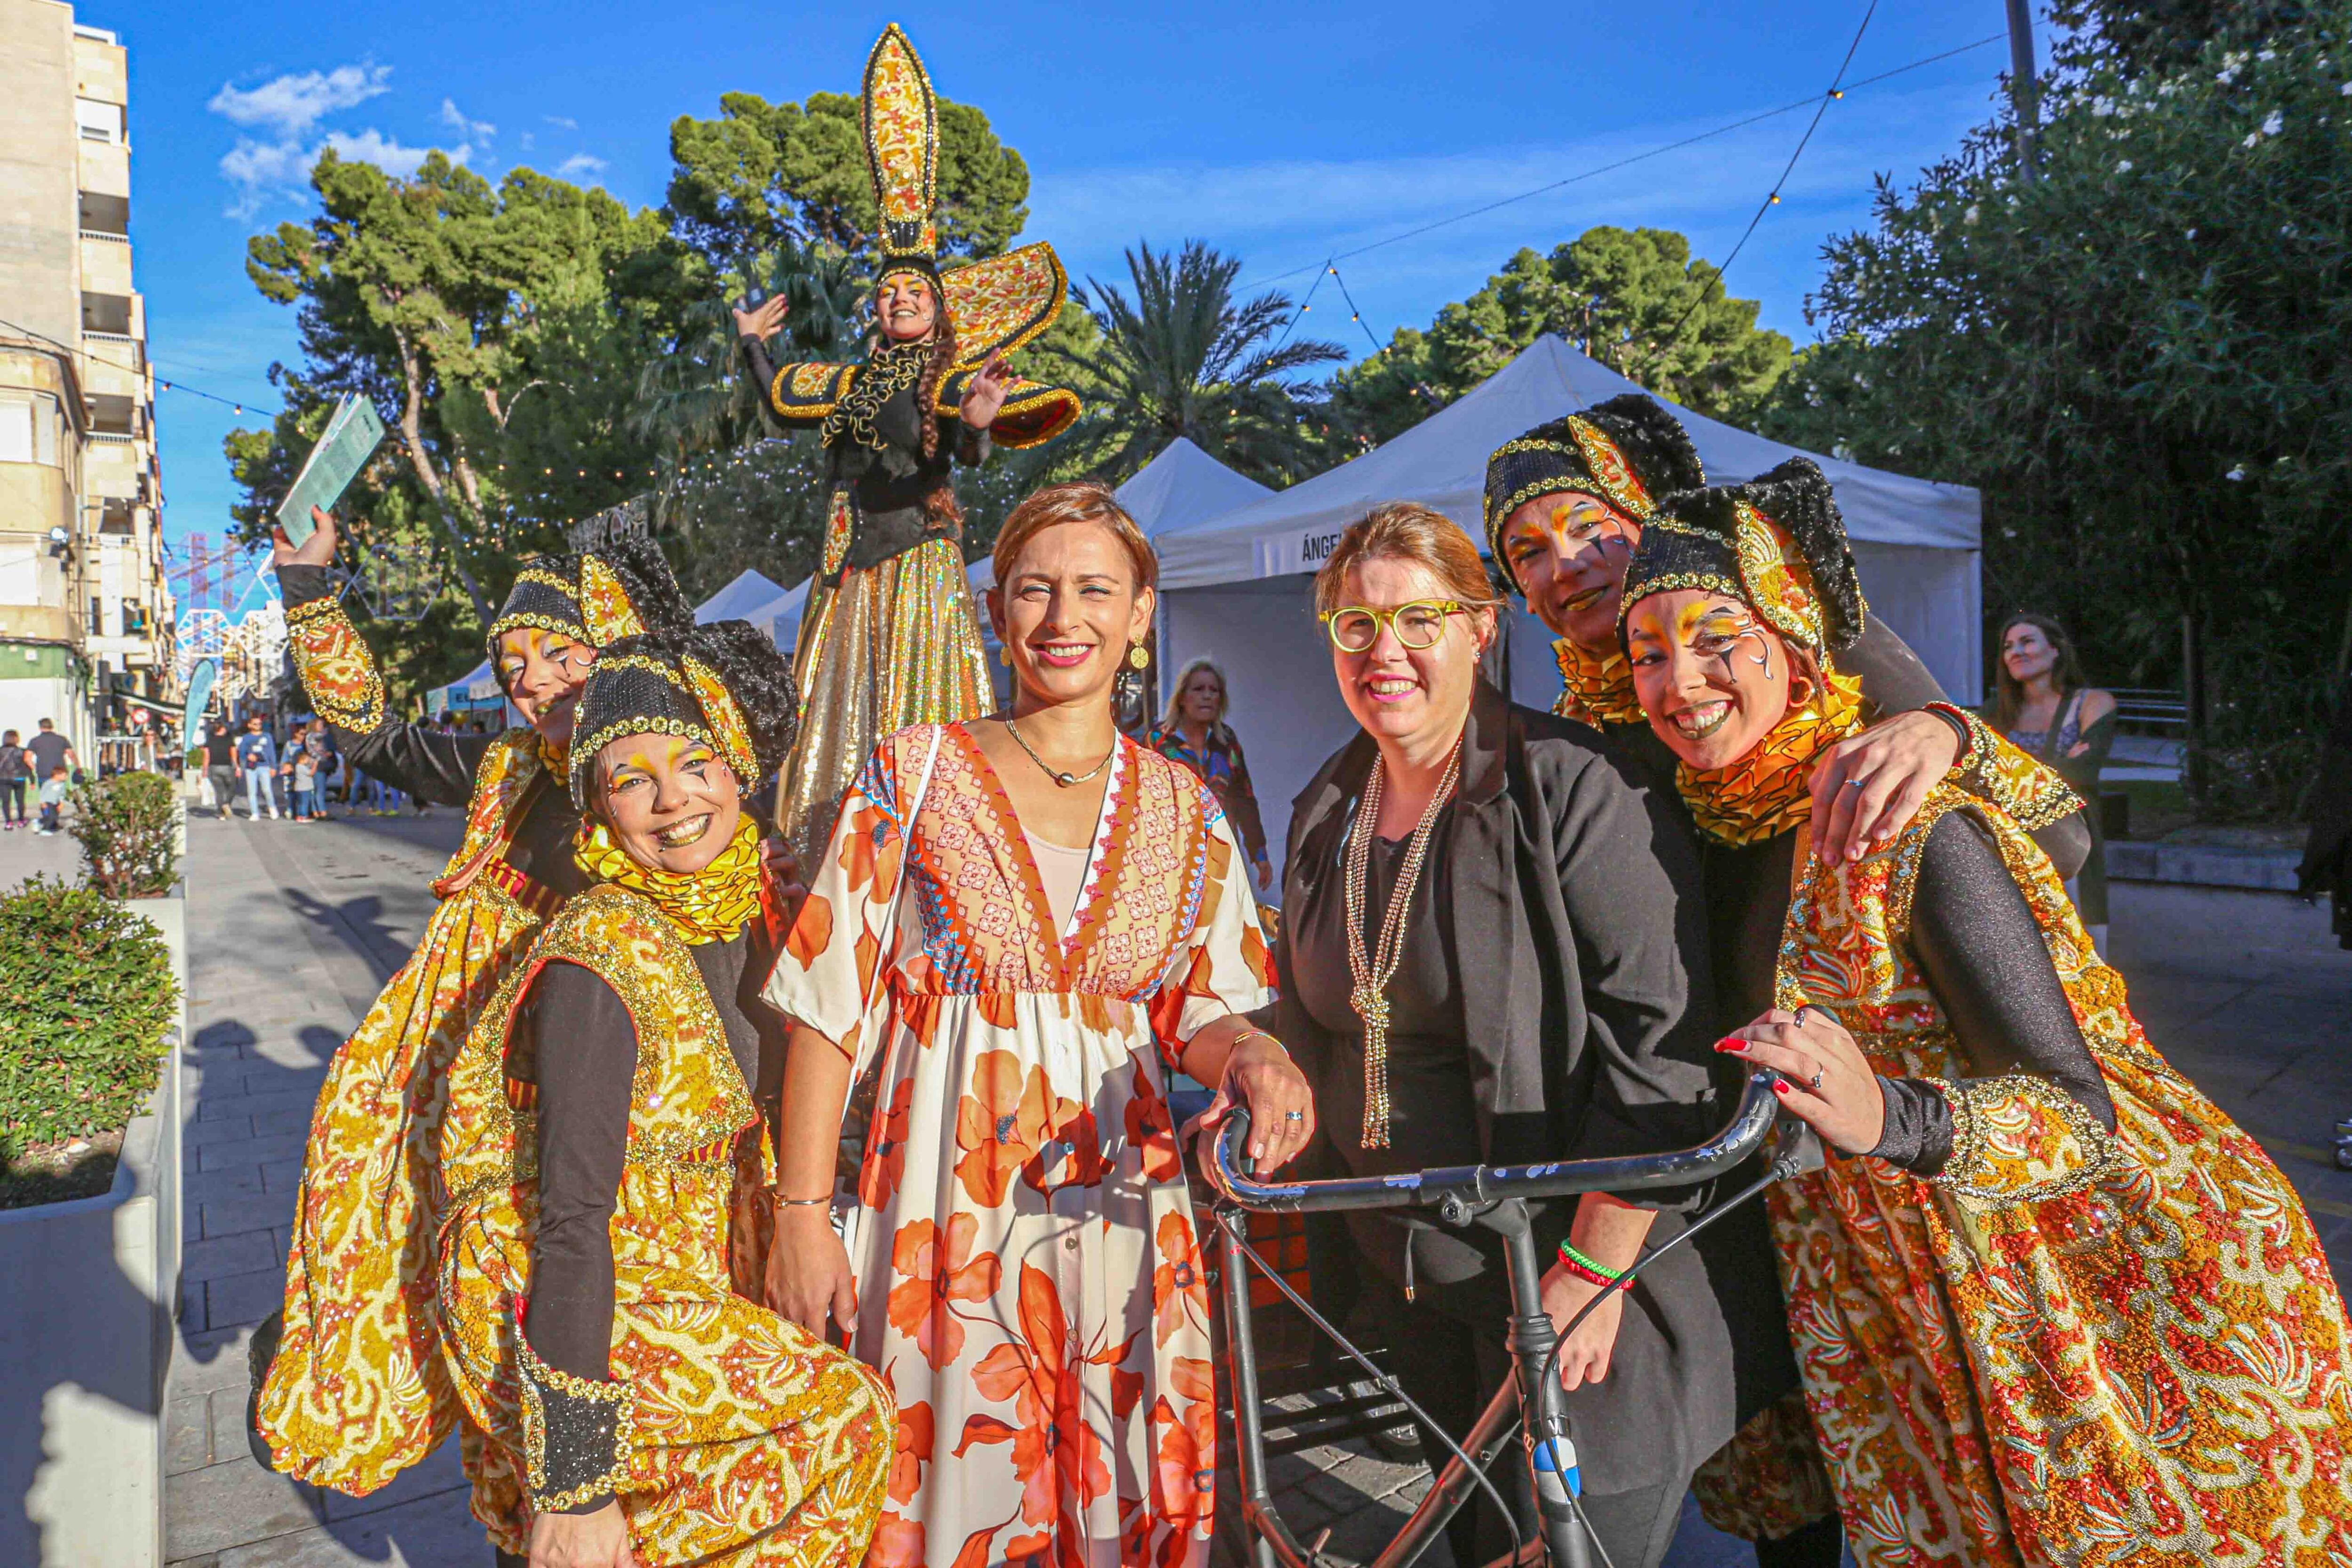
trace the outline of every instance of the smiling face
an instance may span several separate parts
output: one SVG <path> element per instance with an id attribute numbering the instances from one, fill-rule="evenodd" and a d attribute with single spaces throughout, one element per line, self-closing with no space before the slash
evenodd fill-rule
<path id="1" fill-rule="evenodd" d="M 1133 562 L 1115 533 L 1100 522 L 1078 521 L 1044 528 L 1027 541 L 1008 565 L 1007 576 L 988 594 L 990 612 L 1000 640 L 1009 653 L 1021 700 L 1015 710 L 1105 700 L 1130 647 L 1148 640 L 1155 596 L 1150 589 L 1137 590 Z"/>
<path id="2" fill-rule="evenodd" d="M 1599 499 L 1580 492 L 1563 492 L 1530 500 L 1514 510 L 1506 521 L 1500 538 L 1506 563 L 1526 595 L 1529 609 L 1556 634 L 1601 655 L 1615 649 L 1617 611 L 1627 567 L 1641 537 L 1641 525 Z"/>
<path id="3" fill-rule="evenodd" d="M 919 273 L 896 271 L 884 277 L 877 288 L 876 312 L 883 332 L 894 342 L 914 342 L 929 336 L 938 321 L 939 299 L 929 280 Z"/>
<path id="4" fill-rule="evenodd" d="M 1378 741 L 1412 744 L 1452 740 L 1467 721 L 1480 658 L 1496 628 L 1492 607 L 1443 616 L 1443 628 L 1433 645 L 1419 649 L 1405 647 L 1391 621 L 1384 618 L 1371 645 L 1359 653 L 1333 647 L 1334 674 L 1344 700 L 1360 725 Z M 1409 604 L 1455 597 L 1440 577 L 1417 561 L 1393 556 L 1372 556 L 1349 568 L 1339 600 L 1344 606 L 1386 611 Z"/>
<path id="5" fill-rule="evenodd" d="M 1216 722 L 1221 715 L 1224 701 L 1223 681 L 1214 670 L 1203 668 L 1195 671 L 1187 680 L 1180 698 L 1180 711 L 1186 721 L 1203 726 Z"/>
<path id="6" fill-rule="evenodd" d="M 1686 589 L 1653 594 L 1637 600 L 1626 616 L 1627 647 L 1635 689 L 1654 730 L 1684 762 L 1703 772 L 1719 769 L 1744 758 L 1779 723 L 1790 706 L 1793 666 L 1786 643 L 1747 605 L 1737 599 L 1705 590 Z"/>
<path id="7" fill-rule="evenodd" d="M 596 649 L 562 633 L 523 626 L 501 633 L 498 640 L 495 671 L 509 698 L 531 726 L 552 745 L 566 745 L 571 738 L 577 699 L 596 657 Z"/>
<path id="8" fill-rule="evenodd" d="M 2005 668 L 2011 679 L 2022 684 L 2051 672 L 2058 661 L 2057 651 L 2039 626 L 2027 622 L 2011 625 L 2003 633 L 2001 656 Z"/>
<path id="9" fill-rule="evenodd" d="M 704 869 L 729 846 L 740 816 L 738 777 L 710 747 L 698 742 L 659 731 L 618 737 L 599 750 L 595 762 L 600 812 L 624 852 L 644 868 L 688 875 Z"/>

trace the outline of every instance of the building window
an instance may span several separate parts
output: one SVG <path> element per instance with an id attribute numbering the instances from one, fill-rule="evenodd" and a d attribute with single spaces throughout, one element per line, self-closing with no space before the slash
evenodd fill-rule
<path id="1" fill-rule="evenodd" d="M 29 463 L 35 460 L 35 420 L 33 405 L 29 399 L 20 400 L 0 399 L 0 462 Z"/>
<path id="2" fill-rule="evenodd" d="M 124 140 L 124 111 L 122 106 L 88 99 L 76 98 L 76 119 L 81 140 L 110 144 L 121 144 Z"/>
<path id="3" fill-rule="evenodd" d="M 137 601 L 126 598 L 121 602 L 122 635 L 129 637 L 145 636 L 148 631 L 146 608 Z"/>
<path id="4" fill-rule="evenodd" d="M 88 636 L 105 636 L 103 619 L 103 600 L 98 596 L 91 596 L 89 601 Z"/>
<path id="5" fill-rule="evenodd" d="M 129 335 L 131 330 L 132 301 L 130 297 L 86 292 L 82 294 L 82 323 L 84 331 L 106 333 L 121 336 Z"/>

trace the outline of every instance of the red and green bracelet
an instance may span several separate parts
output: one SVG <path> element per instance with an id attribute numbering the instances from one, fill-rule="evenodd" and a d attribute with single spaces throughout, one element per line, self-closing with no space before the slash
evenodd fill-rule
<path id="1" fill-rule="evenodd" d="M 1616 1287 L 1622 1282 L 1622 1272 L 1611 1269 L 1584 1255 L 1564 1239 L 1559 1248 L 1558 1257 L 1560 1266 L 1570 1275 L 1587 1282 L 1604 1287 Z"/>

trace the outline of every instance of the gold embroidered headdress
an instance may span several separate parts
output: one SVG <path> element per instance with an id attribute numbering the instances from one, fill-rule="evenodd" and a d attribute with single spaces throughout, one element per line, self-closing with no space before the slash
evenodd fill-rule
<path id="1" fill-rule="evenodd" d="M 1593 495 L 1638 522 L 1647 521 L 1661 497 L 1706 484 L 1702 463 L 1685 431 L 1666 409 L 1649 396 L 1627 393 L 1532 429 L 1493 452 L 1486 468 L 1484 507 L 1490 554 L 1517 589 L 1518 585 L 1502 548 L 1501 530 L 1511 514 L 1528 501 L 1557 493 L 1578 492 Z"/>
<path id="2" fill-rule="evenodd" d="M 955 336 L 955 359 L 934 395 L 934 415 L 953 416 L 972 374 L 994 353 L 1014 352 L 1037 339 L 1057 320 L 1067 296 L 1067 273 L 1050 245 L 1042 241 L 943 271 L 939 263 L 938 200 L 939 132 L 937 99 L 927 71 L 904 31 L 892 23 L 875 44 L 865 69 L 862 100 L 863 142 L 879 214 L 877 282 L 894 272 L 915 271 L 934 282 Z M 1067 390 L 1016 379 L 990 434 L 999 446 L 1023 447 L 1042 444 L 1066 430 L 1082 410 L 1076 395 Z M 824 419 L 849 397 L 866 366 L 806 362 L 779 366 L 770 390 L 774 408 L 787 418 Z"/>

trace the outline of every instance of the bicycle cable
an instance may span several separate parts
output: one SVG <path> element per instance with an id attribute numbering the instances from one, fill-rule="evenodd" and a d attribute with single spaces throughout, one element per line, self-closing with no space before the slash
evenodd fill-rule
<path id="1" fill-rule="evenodd" d="M 1392 1375 L 1380 1369 L 1306 1300 L 1247 1243 L 1220 1224 L 1218 1230 L 1227 1248 L 1236 1248 L 1307 1317 L 1310 1324 L 1321 1331 L 1370 1374 L 1376 1387 L 1400 1400 L 1426 1433 L 1433 1433 L 1451 1453 L 1462 1460 L 1468 1474 L 1494 1503 L 1512 1539 L 1511 1562 L 1516 1564 L 1526 1545 L 1513 1510 L 1506 1502 L 1480 1462 L 1475 1459 L 1406 1393 Z"/>

